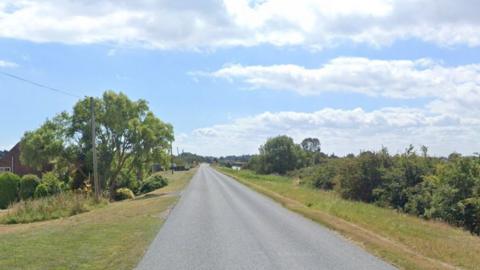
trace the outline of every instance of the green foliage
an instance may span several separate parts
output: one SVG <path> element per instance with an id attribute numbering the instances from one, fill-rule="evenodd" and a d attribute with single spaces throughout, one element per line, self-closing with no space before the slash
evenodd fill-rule
<path id="1" fill-rule="evenodd" d="M 91 209 L 102 206 L 106 204 L 106 200 L 102 199 L 98 204 L 91 196 L 85 194 L 70 192 L 64 192 L 55 195 L 36 199 L 34 200 L 27 200 L 16 203 L 9 209 L 8 213 L 0 218 L 0 223 L 6 224 L 29 223 L 33 222 L 60 218 L 61 217 L 67 217 L 89 211 Z"/>
<path id="2" fill-rule="evenodd" d="M 34 197 L 38 199 L 39 198 L 41 198 L 46 197 L 50 195 L 48 185 L 44 183 L 40 183 L 36 188 L 34 193 Z"/>
<path id="3" fill-rule="evenodd" d="M 115 200 L 118 201 L 130 199 L 134 199 L 135 197 L 134 193 L 129 189 L 127 188 L 120 188 L 116 190 L 114 197 Z"/>
<path id="4" fill-rule="evenodd" d="M 469 198 L 461 201 L 458 206 L 461 213 L 463 217 L 462 221 L 462 225 L 473 233 L 480 235 L 480 196 L 475 198 Z"/>
<path id="5" fill-rule="evenodd" d="M 61 192 L 65 187 L 64 183 L 59 180 L 56 175 L 52 172 L 48 172 L 43 175 L 40 183 L 36 188 L 34 194 L 34 198 L 39 198 L 54 195 Z"/>
<path id="6" fill-rule="evenodd" d="M 40 179 L 35 175 L 25 175 L 21 178 L 19 186 L 19 195 L 20 199 L 25 200 L 33 197 L 36 188 L 39 184 L 40 183 Z"/>
<path id="7" fill-rule="evenodd" d="M 374 200 L 373 191 L 382 183 L 383 169 L 383 161 L 380 154 L 367 151 L 368 152 L 362 152 L 356 159 L 346 159 L 340 166 L 337 179 L 338 185 L 337 191 L 345 198 L 370 202 Z"/>
<path id="8" fill-rule="evenodd" d="M 336 160 L 329 160 L 321 165 L 314 166 L 303 168 L 292 173 L 294 177 L 295 176 L 299 177 L 302 181 L 304 183 L 314 188 L 322 189 L 327 190 L 333 189 L 335 185 L 335 176 L 337 175 Z"/>
<path id="9" fill-rule="evenodd" d="M 135 193 L 133 194 L 138 194 L 140 191 L 141 184 L 137 179 L 134 173 L 132 172 L 122 171 L 118 179 L 117 187 L 120 188 L 127 188 L 131 190 Z"/>
<path id="10" fill-rule="evenodd" d="M 293 140 L 289 137 L 285 136 L 279 136 L 268 139 L 264 145 L 260 147 L 260 156 L 253 158 L 254 168 L 258 173 L 273 173 L 284 174 L 288 171 L 301 167 L 303 160 L 301 156 L 302 152 L 300 146 L 294 144 Z"/>
<path id="11" fill-rule="evenodd" d="M 147 193 L 163 187 L 167 185 L 168 184 L 168 180 L 164 178 L 160 175 L 153 175 L 151 176 L 145 180 L 143 182 L 141 186 L 140 191 L 142 193 Z"/>
<path id="12" fill-rule="evenodd" d="M 125 94 L 106 91 L 101 98 L 93 99 L 96 120 L 99 178 L 105 181 L 102 185 L 109 187 L 110 194 L 113 195 L 124 170 L 133 171 L 139 181 L 143 179 L 143 175 L 153 163 L 166 165 L 170 156 L 166 153 L 173 138 L 173 130 L 172 126 L 163 122 L 150 111 L 145 100 L 132 101 Z M 21 143 L 22 161 L 27 165 L 37 168 L 52 166 L 65 183 L 71 182 L 73 186 L 78 187 L 82 185 L 82 181 L 92 174 L 91 116 L 90 109 L 92 104 L 90 98 L 86 98 L 75 104 L 72 115 L 65 112 L 48 121 L 35 131 L 25 133 Z"/>
<path id="13" fill-rule="evenodd" d="M 480 157 L 463 157 L 455 152 L 446 158 L 434 158 L 428 156 L 428 148 L 423 145 L 420 149 L 420 156 L 411 145 L 403 153 L 391 156 L 385 147 L 377 152 L 365 151 L 356 156 L 351 154 L 339 159 L 333 155 L 329 157 L 320 152 L 320 144 L 316 139 L 308 138 L 302 142 L 301 147 L 294 144 L 292 139 L 285 136 L 280 136 L 268 140 L 260 149 L 260 154 L 251 158 L 246 167 L 259 173 L 278 173 L 282 174 L 289 171 L 289 175 L 300 178 L 301 182 L 311 187 L 328 190 L 333 188 L 344 198 L 372 203 L 383 207 L 392 208 L 414 215 L 429 219 L 439 219 L 455 225 L 463 227 L 474 233 L 479 234 L 479 210 L 478 199 L 480 195 Z M 312 160 L 312 154 L 318 154 L 318 160 Z"/>
<path id="14" fill-rule="evenodd" d="M 18 188 L 20 180 L 20 177 L 12 173 L 0 173 L 0 209 L 4 209 L 8 207 L 10 203 L 12 203 L 16 201 L 18 197 Z"/>

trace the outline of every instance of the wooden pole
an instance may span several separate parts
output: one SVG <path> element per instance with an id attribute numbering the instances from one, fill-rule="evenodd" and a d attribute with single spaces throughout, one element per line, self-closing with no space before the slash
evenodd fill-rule
<path id="1" fill-rule="evenodd" d="M 96 125 L 95 121 L 94 102 L 94 98 L 92 97 L 91 96 L 90 101 L 91 118 L 92 136 L 92 145 L 93 165 L 94 186 L 95 192 L 95 199 L 98 203 L 100 196 L 100 187 L 98 179 L 98 166 L 97 162 L 96 143 Z"/>

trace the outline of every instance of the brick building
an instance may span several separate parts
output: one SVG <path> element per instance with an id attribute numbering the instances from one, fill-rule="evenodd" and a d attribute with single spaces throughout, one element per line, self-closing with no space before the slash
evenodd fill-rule
<path id="1" fill-rule="evenodd" d="M 0 173 L 3 172 L 12 172 L 18 175 L 22 176 L 26 174 L 38 174 L 39 172 L 22 164 L 20 160 L 20 143 L 17 143 L 14 147 L 1 158 L 0 159 Z"/>

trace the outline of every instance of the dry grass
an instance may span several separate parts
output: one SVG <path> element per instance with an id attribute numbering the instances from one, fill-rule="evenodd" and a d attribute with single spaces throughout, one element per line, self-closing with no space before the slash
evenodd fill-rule
<path id="1" fill-rule="evenodd" d="M 453 269 L 457 268 L 472 269 L 480 269 L 480 237 L 474 236 L 464 230 L 450 226 L 444 223 L 424 220 L 412 216 L 399 213 L 393 210 L 382 208 L 369 204 L 344 200 L 332 192 L 321 191 L 294 185 L 292 180 L 281 177 L 269 176 L 264 178 L 247 171 L 236 172 L 222 168 L 222 171 L 234 177 L 241 182 L 281 203 L 286 207 L 322 224 L 340 233 L 376 255 L 385 259 L 403 269 Z"/>
<path id="2" fill-rule="evenodd" d="M 182 172 L 167 176 L 171 185 L 132 200 L 112 203 L 102 208 L 66 218 L 27 224 L 9 225 L 0 225 L 0 269 L 133 269 L 164 222 L 165 213 L 178 198 L 177 192 L 185 186 L 193 175 L 194 170 L 187 172 Z"/>
<path id="3" fill-rule="evenodd" d="M 31 200 L 22 201 L 14 204 L 3 213 L 0 216 L 0 224 L 7 224 L 28 223 L 65 217 L 87 212 L 93 209 L 105 206 L 109 202 L 105 199 L 101 199 L 97 204 L 92 196 L 83 193 L 63 192 L 52 196 Z"/>

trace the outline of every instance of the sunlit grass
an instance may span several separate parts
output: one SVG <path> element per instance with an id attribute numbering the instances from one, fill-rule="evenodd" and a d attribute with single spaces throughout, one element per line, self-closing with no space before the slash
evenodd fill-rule
<path id="1" fill-rule="evenodd" d="M 169 186 L 157 190 L 133 200 L 111 203 L 101 208 L 66 218 L 28 224 L 0 225 L 0 269 L 108 269 L 133 269 L 142 257 L 149 244 L 158 232 L 165 218 L 165 213 L 178 198 L 177 193 L 188 183 L 194 172 L 194 170 L 187 172 L 179 172 L 172 176 L 166 175 L 169 179 Z"/>
<path id="2" fill-rule="evenodd" d="M 0 223 L 5 224 L 27 223 L 47 220 L 70 216 L 86 212 L 96 208 L 105 206 L 109 201 L 103 198 L 98 202 L 90 195 L 82 193 L 77 193 L 68 191 L 70 192 L 63 192 L 49 197 L 27 200 L 16 203 L 9 207 L 0 217 Z"/>

